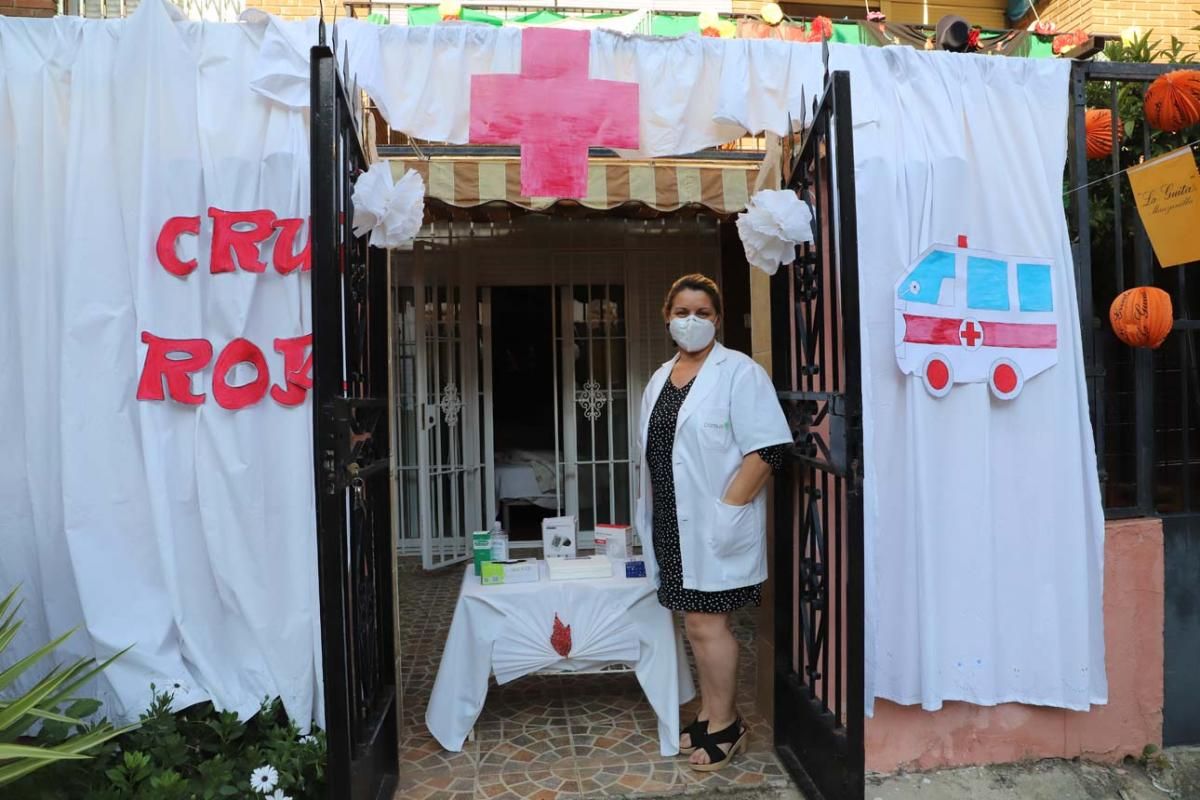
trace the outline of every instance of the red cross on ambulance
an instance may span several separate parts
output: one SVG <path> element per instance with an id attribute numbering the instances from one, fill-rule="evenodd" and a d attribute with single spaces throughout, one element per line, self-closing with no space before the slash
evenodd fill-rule
<path id="1" fill-rule="evenodd" d="M 1018 396 L 1025 382 L 1057 363 L 1057 325 L 1052 261 L 1047 259 L 999 254 L 969 249 L 965 238 L 960 236 L 958 246 L 933 245 L 906 269 L 896 286 L 895 338 L 898 365 L 905 374 L 919 378 L 928 392 L 935 397 L 945 397 L 955 384 L 987 382 L 995 397 L 1005 400 Z"/>

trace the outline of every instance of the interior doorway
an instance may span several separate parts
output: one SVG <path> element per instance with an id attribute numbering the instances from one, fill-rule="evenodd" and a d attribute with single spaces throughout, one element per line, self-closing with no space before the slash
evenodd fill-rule
<path id="1" fill-rule="evenodd" d="M 449 226 L 449 235 L 422 237 L 409 252 L 392 254 L 393 287 L 397 520 L 400 556 L 419 555 L 425 570 L 461 563 L 471 555 L 470 534 L 500 523 L 516 552 L 541 549 L 541 519 L 569 515 L 579 519 L 579 549 L 590 548 L 597 524 L 631 524 L 638 465 L 636 420 L 644 382 L 674 350 L 661 319 L 661 297 L 674 279 L 685 272 L 702 271 L 720 279 L 720 251 L 717 225 L 711 220 L 674 221 L 669 225 L 618 220 L 550 221 L 542 219 L 506 227 Z"/>
<path id="2" fill-rule="evenodd" d="M 515 547 L 541 544 L 541 519 L 556 516 L 562 503 L 555 464 L 558 439 L 556 428 L 557 361 L 554 344 L 554 287 L 544 286 L 500 286 L 483 290 L 486 304 L 490 310 L 492 401 L 495 489 L 498 507 L 495 516 Z"/>

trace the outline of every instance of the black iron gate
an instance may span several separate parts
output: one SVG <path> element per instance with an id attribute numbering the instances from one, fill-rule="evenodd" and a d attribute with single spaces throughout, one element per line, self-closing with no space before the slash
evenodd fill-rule
<path id="1" fill-rule="evenodd" d="M 789 469 L 776 483 L 774 527 L 776 615 L 775 742 L 782 761 L 811 800 L 861 800 L 864 790 L 864 619 L 861 391 L 857 245 L 849 72 L 833 72 L 827 81 L 788 184 L 810 203 L 814 217 L 814 243 L 801 248 L 795 265 L 782 267 L 771 282 L 773 377 L 795 437 Z"/>
<path id="2" fill-rule="evenodd" d="M 386 252 L 369 249 L 365 238 L 352 235 L 351 180 L 368 167 L 360 137 L 355 91 L 343 81 L 333 49 L 325 46 L 322 26 L 322 45 L 311 50 L 312 318 L 314 455 L 326 727 L 329 745 L 327 772 L 329 796 L 335 800 L 390 798 L 395 787 L 398 762 L 393 608 L 394 595 L 389 466 Z"/>

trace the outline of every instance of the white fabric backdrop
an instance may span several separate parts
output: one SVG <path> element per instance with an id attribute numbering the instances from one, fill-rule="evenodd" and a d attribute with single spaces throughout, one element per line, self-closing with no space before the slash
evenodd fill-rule
<path id="1" fill-rule="evenodd" d="M 309 333 L 308 274 L 208 274 L 208 206 L 229 210 L 270 209 L 281 217 L 308 217 L 308 137 L 306 115 L 251 94 L 247 82 L 265 27 L 174 22 L 165 3 L 148 2 L 128 21 L 86 22 L 68 17 L 43 22 L 0 18 L 0 387 L 0 590 L 21 582 L 27 623 L 14 649 L 18 654 L 74 626 L 83 626 L 65 650 L 101 658 L 134 644 L 97 689 L 111 717 L 135 717 L 149 700 L 150 684 L 178 688 L 179 705 L 207 699 L 249 715 L 266 696 L 278 695 L 299 722 L 322 718 L 309 404 L 287 409 L 270 400 L 234 413 L 215 404 L 211 391 L 212 361 L 192 385 L 209 399 L 199 407 L 134 400 L 145 348 L 139 333 L 212 339 L 216 353 L 230 340 L 243 335 L 265 351 L 273 384 L 281 383 L 282 362 L 272 339 Z M 184 280 L 169 274 L 155 260 L 155 237 L 168 216 L 198 214 L 203 219 L 200 268 Z"/>
<path id="2" fill-rule="evenodd" d="M 1101 586 L 1104 530 L 1082 358 L 1073 268 L 1062 198 L 1062 176 L 1066 158 L 1069 63 L 868 48 L 852 72 L 853 91 L 865 84 L 874 89 L 877 122 L 855 129 L 866 451 L 866 516 L 875 594 L 868 596 L 868 675 L 873 677 L 873 695 L 936 710 L 947 699 L 986 705 L 1012 701 L 1082 710 L 1106 701 Z M 898 370 L 894 347 L 894 285 L 907 265 L 931 243 L 954 244 L 962 233 L 973 248 L 1052 259 L 1059 330 L 1057 366 L 1027 382 L 1019 398 L 1008 403 L 991 399 L 986 384 L 958 385 L 941 401 Z"/>

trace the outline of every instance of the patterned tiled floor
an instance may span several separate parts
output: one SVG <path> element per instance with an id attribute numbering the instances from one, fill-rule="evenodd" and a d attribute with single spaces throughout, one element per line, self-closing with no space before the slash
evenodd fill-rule
<path id="1" fill-rule="evenodd" d="M 403 713 L 399 800 L 541 800 L 668 795 L 705 796 L 720 789 L 787 785 L 788 779 L 772 752 L 770 727 L 754 710 L 753 612 L 747 610 L 737 616 L 735 630 L 744 647 L 738 705 L 752 726 L 751 748 L 726 769 L 713 773 L 698 773 L 687 767 L 686 757 L 664 758 L 659 754 L 656 718 L 632 674 L 568 676 L 530 676 L 501 687 L 493 684 L 476 728 L 476 737 L 459 753 L 445 752 L 427 732 L 423 718 L 462 577 L 462 567 L 426 574 L 410 562 L 403 562 L 400 591 Z M 695 703 L 680 712 L 690 721 Z"/>

